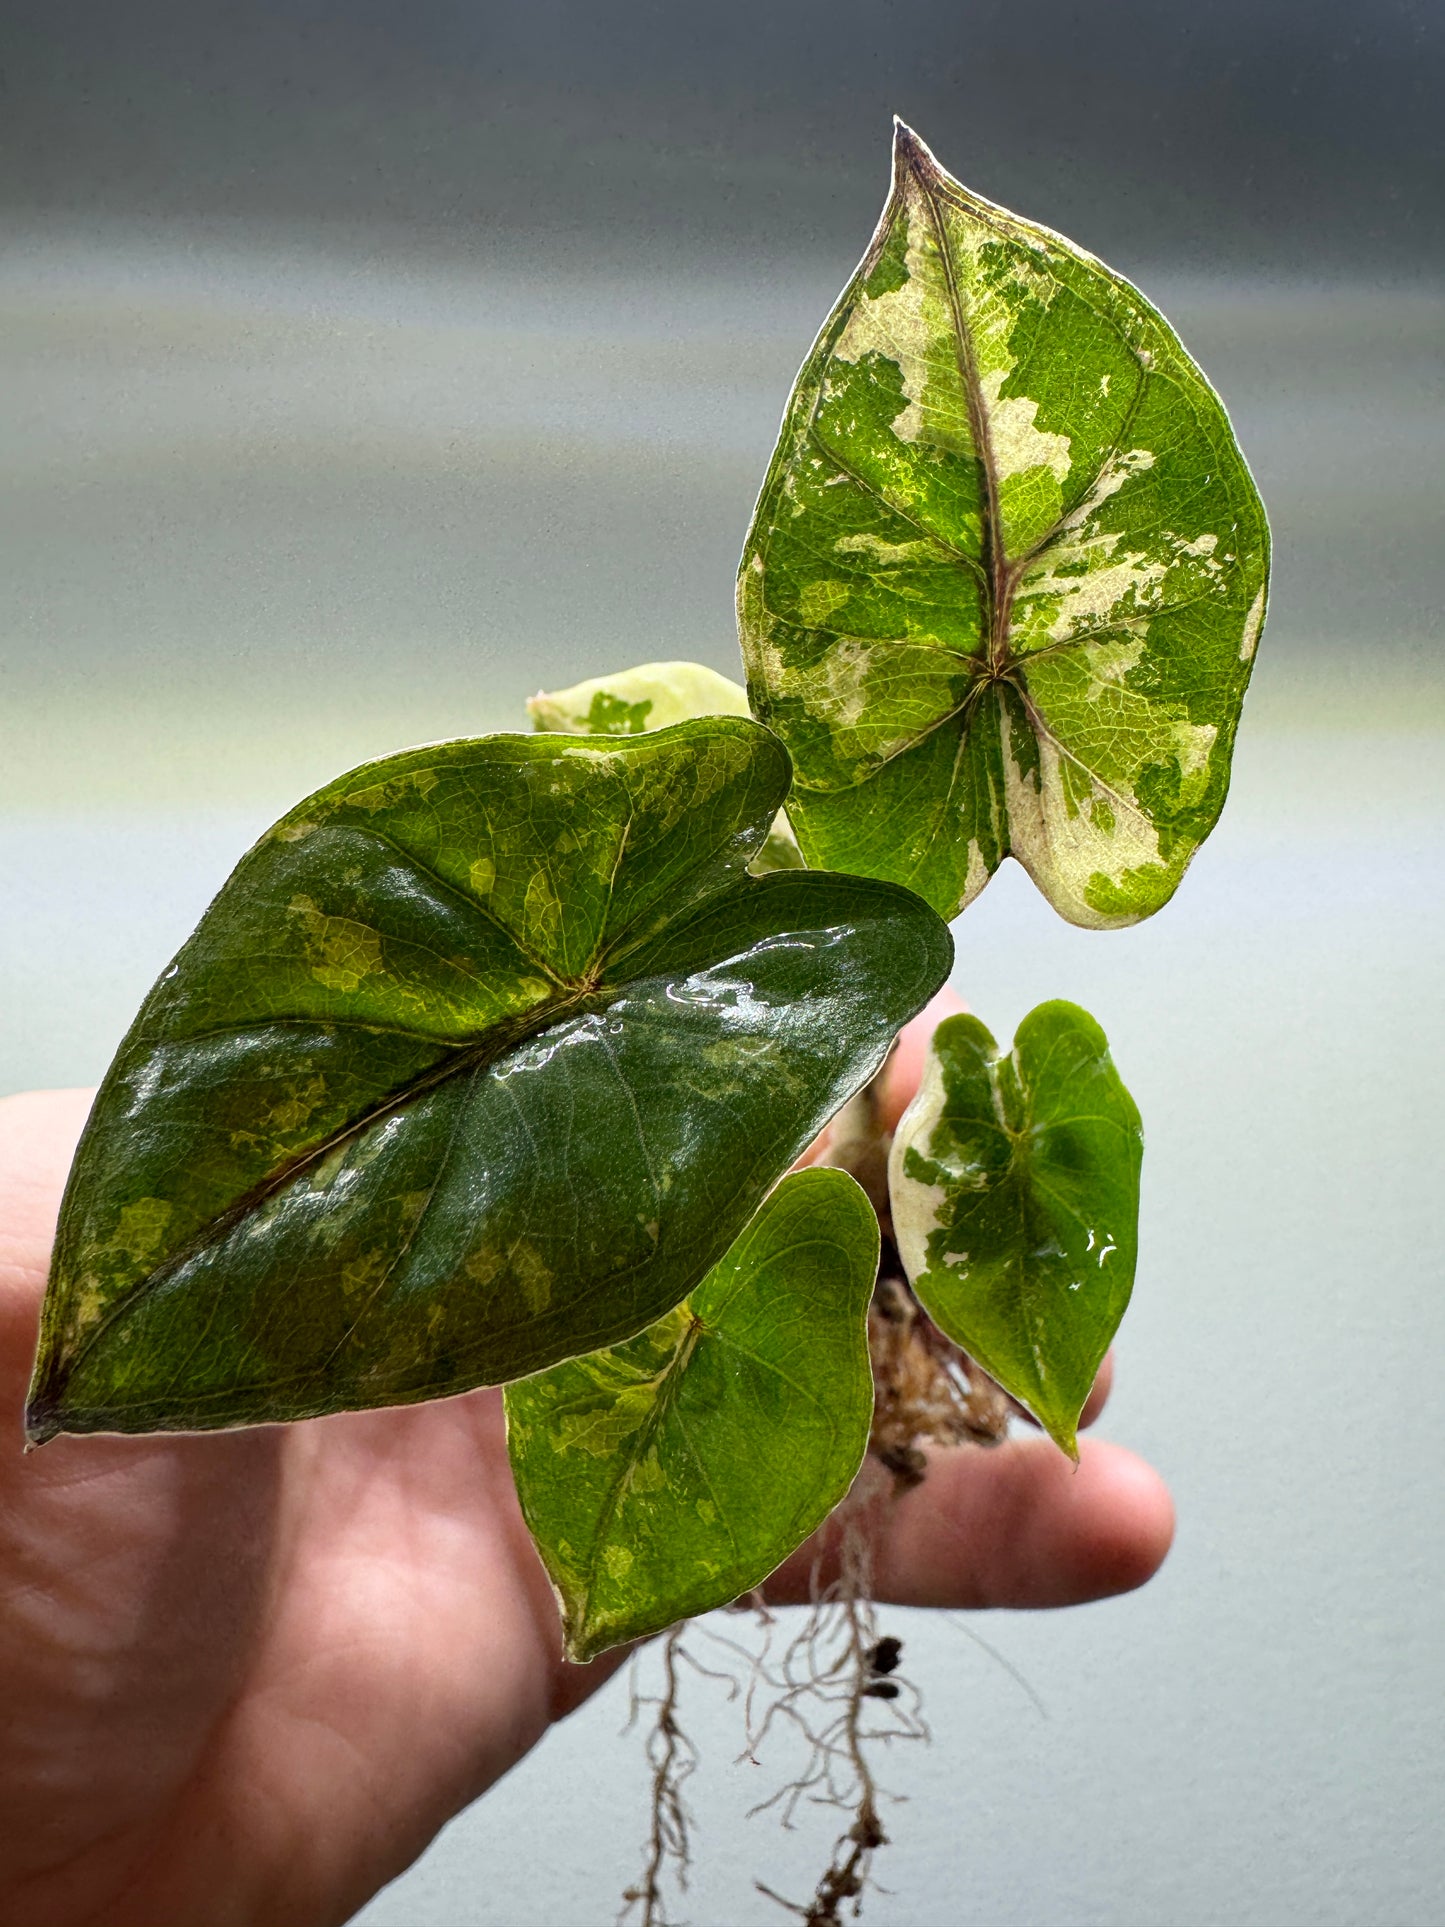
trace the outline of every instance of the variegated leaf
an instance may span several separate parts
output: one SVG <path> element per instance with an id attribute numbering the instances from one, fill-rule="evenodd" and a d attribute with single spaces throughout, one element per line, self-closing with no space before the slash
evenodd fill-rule
<path id="1" fill-rule="evenodd" d="M 704 1276 L 823 1122 L 880 1066 L 895 1034 L 947 975 L 948 931 L 920 899 L 880 882 L 799 872 L 755 880 L 745 874 L 788 787 L 788 760 L 777 739 L 749 719 L 714 716 L 638 737 L 498 736 L 413 749 L 343 776 L 290 811 L 246 856 L 143 1006 L 96 1098 L 63 1202 L 27 1419 L 33 1441 L 59 1432 L 194 1430 L 416 1401 L 504 1380 L 629 1337 L 669 1310 Z"/>
<path id="2" fill-rule="evenodd" d="M 522 1509 L 561 1602 L 569 1654 L 578 1660 L 730 1601 L 763 1581 L 823 1520 L 847 1491 L 866 1450 L 873 1402 L 866 1318 L 880 1250 L 877 1218 L 860 1188 L 842 1171 L 814 1168 L 784 1179 L 727 1253 L 684 1303 L 627 1344 L 577 1359 L 507 1387 L 508 1444 Z"/>
<path id="3" fill-rule="evenodd" d="M 919 1093 L 899 1124 L 890 1158 L 890 1199 L 898 1250 L 915 1291 L 934 1321 L 1034 1415 L 1064 1449 L 1074 1455 L 1077 1419 L 1129 1300 L 1135 1271 L 1142 1134 L 1137 1110 L 1112 1063 L 1103 1033 L 1086 1011 L 1054 1001 L 1034 1009 L 1018 1028 L 1012 1052 L 1003 1055 L 983 1024 L 968 1014 L 946 1019 L 937 1029 Z"/>
<path id="4" fill-rule="evenodd" d="M 1094 928 L 1130 924 L 1166 902 L 1225 801 L 1233 741 L 1265 608 L 1269 537 L 1263 509 L 1221 403 L 1165 321 L 1130 284 L 1068 241 L 975 196 L 944 172 L 913 132 L 897 126 L 892 191 L 872 244 L 800 372 L 746 545 L 739 580 L 739 618 L 754 713 L 784 738 L 796 764 L 790 816 L 808 863 L 903 881 L 949 916 L 973 899 L 1008 853 L 1020 860 L 1063 916 Z"/>
<path id="5" fill-rule="evenodd" d="M 539 692 L 526 703 L 535 730 L 604 735 L 632 735 L 708 715 L 750 715 L 746 688 L 702 664 L 681 660 L 650 663 L 583 681 L 559 692 Z"/>

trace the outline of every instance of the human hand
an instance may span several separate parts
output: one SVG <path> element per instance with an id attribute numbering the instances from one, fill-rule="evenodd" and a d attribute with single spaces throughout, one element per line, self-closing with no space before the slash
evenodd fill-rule
<path id="1" fill-rule="evenodd" d="M 90 1093 L 46 1092 L 0 1101 L 0 1925 L 43 1920 L 50 1927 L 325 1927 L 344 1921 L 615 1669 L 618 1654 L 579 1668 L 563 1660 L 555 1601 L 518 1512 L 507 1463 L 500 1396 L 494 1389 L 418 1406 L 205 1436 L 63 1438 L 22 1459 L 22 1408 L 60 1192 Z M 1163 1560 L 1172 1532 L 1172 1504 L 1158 1476 L 1122 1448 L 1087 1440 L 1076 1472 L 1046 1439 L 1022 1436 L 995 1450 L 939 1454 L 926 1481 L 894 1506 L 873 1563 L 879 1596 L 905 1605 L 1058 1606 L 1141 1585 Z M 936 1007 L 912 1025 L 890 1067 L 889 1105 L 897 1114 L 916 1080 Z M 771 1590 L 795 1598 L 807 1560 L 794 1559 Z M 1101 1405 L 1108 1367 L 1085 1418 Z"/>

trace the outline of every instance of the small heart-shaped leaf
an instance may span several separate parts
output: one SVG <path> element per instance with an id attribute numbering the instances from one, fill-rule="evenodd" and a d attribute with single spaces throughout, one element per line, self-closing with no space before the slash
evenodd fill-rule
<path id="1" fill-rule="evenodd" d="M 617 741 L 506 735 L 416 749 L 350 773 L 299 805 L 249 852 L 144 1005 L 97 1097 L 63 1203 L 28 1418 L 29 1432 L 201 1429 L 433 1398 L 520 1375 L 635 1334 L 676 1304 L 712 1266 L 825 1119 L 879 1067 L 895 1034 L 946 975 L 952 951 L 946 929 L 920 899 L 884 884 L 802 871 L 753 881 L 746 872 L 788 787 L 789 762 L 777 739 L 749 719 L 712 718 Z"/>
<path id="2" fill-rule="evenodd" d="M 587 680 L 560 692 L 539 692 L 526 705 L 536 728 L 594 735 L 632 735 L 707 715 L 749 715 L 747 690 L 707 667 L 687 660 L 651 663 Z M 748 868 L 754 876 L 806 866 L 784 810 L 779 809 L 766 841 Z"/>
<path id="3" fill-rule="evenodd" d="M 730 1601 L 764 1580 L 827 1516 L 851 1484 L 867 1447 L 873 1400 L 866 1318 L 880 1251 L 877 1218 L 860 1188 L 841 1171 L 815 1167 L 782 1180 L 726 1255 L 682 1304 L 635 1339 L 510 1385 L 505 1394 L 509 1449 L 522 1509 L 561 1602 L 569 1655 L 577 1661 Z"/>
<path id="4" fill-rule="evenodd" d="M 899 1124 L 890 1158 L 890 1199 L 899 1252 L 916 1294 L 934 1321 L 1033 1414 L 1064 1450 L 1077 1457 L 1076 1422 L 1131 1295 L 1135 1267 L 1142 1133 L 1137 1109 L 1113 1065 L 1103 1033 L 1088 1013 L 1063 1001 L 1039 1006 L 1020 1024 L 1011 1054 L 1003 1057 L 988 1030 L 969 1014 L 951 1017 L 938 1026 L 920 1091 Z"/>
<path id="5" fill-rule="evenodd" d="M 1123 279 L 1066 240 L 975 196 L 944 172 L 914 133 L 898 126 L 892 192 L 871 245 L 800 372 L 744 551 L 737 604 L 754 713 L 784 737 L 796 765 L 789 815 L 808 863 L 907 883 L 949 917 L 974 898 L 1006 855 L 1014 854 L 1065 918 L 1097 928 L 1130 924 L 1166 903 L 1225 801 L 1234 736 L 1265 609 L 1269 537 L 1263 509 L 1220 402 L 1163 318 Z"/>

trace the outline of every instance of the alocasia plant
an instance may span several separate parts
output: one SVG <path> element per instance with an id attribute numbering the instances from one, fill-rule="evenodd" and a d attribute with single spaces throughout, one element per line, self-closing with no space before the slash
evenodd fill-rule
<path id="1" fill-rule="evenodd" d="M 941 1025 L 923 1086 L 889 1149 L 867 1092 L 897 1033 L 949 974 L 947 926 L 1012 853 L 1066 918 L 1099 928 L 1131 923 L 1164 905 L 1219 813 L 1267 593 L 1268 526 L 1222 406 L 1161 316 L 1126 282 L 1070 243 L 970 194 L 900 125 L 891 194 L 873 241 L 801 370 L 745 546 L 737 596 L 747 689 L 695 663 L 649 664 L 532 700 L 537 730 L 412 749 L 347 774 L 292 809 L 246 856 L 144 1004 L 100 1090 L 66 1190 L 27 1417 L 29 1435 L 243 1426 L 504 1384 L 516 1486 L 578 1658 L 732 1600 L 760 1583 L 844 1498 L 871 1436 L 875 1456 L 901 1481 L 922 1475 L 921 1441 L 992 1434 L 1012 1399 L 1065 1448 L 1134 1282 L 1140 1121 L 1091 1017 L 1059 1002 L 1033 1012 L 1006 1056 L 971 1016 Z M 898 1693 L 851 1625 L 853 1764 L 860 1704 Z M 830 1906 L 883 1837 L 866 1784 Z M 825 1156 L 852 1170 L 787 1170 L 851 1098 Z"/>

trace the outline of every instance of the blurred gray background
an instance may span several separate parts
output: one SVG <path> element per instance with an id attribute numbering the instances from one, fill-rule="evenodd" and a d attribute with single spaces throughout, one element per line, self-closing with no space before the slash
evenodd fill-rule
<path id="1" fill-rule="evenodd" d="M 898 1753 L 874 1927 L 1407 1926 L 1438 1918 L 1442 1555 L 1436 1364 L 1445 1335 L 1441 1254 L 1445 492 L 1445 18 L 1433 0 L 1096 1 L 736 0 L 725 8 L 570 0 L 247 0 L 247 4 L 8 0 L 0 25 L 0 1091 L 97 1079 L 138 1000 L 249 840 L 298 796 L 351 762 L 423 738 L 517 725 L 529 690 L 657 655 L 694 655 L 735 674 L 731 573 L 792 373 L 868 236 L 885 188 L 890 113 L 901 112 L 968 183 L 1100 252 L 1162 304 L 1229 402 L 1277 530 L 1277 585 L 1224 821 L 1172 907 L 1139 931 L 1096 937 L 1065 928 L 1010 865 L 959 928 L 956 983 L 998 1033 L 1046 995 L 1078 998 L 1104 1022 L 1149 1130 L 1141 1271 L 1106 1431 L 1154 1458 L 1179 1496 L 1180 1540 L 1160 1579 L 1134 1598 L 1058 1615 L 888 1616 L 929 1699 L 934 1745 Z M 367 1927 L 579 1927 L 611 1919 L 642 1840 L 644 1776 L 617 1688 L 570 1722 L 361 1916 Z M 685 1914 L 698 1927 L 786 1920 L 751 1884 L 807 1890 L 833 1839 L 826 1813 L 785 1837 L 742 1813 L 765 1789 L 719 1693 L 696 1690 L 702 1861 Z"/>

